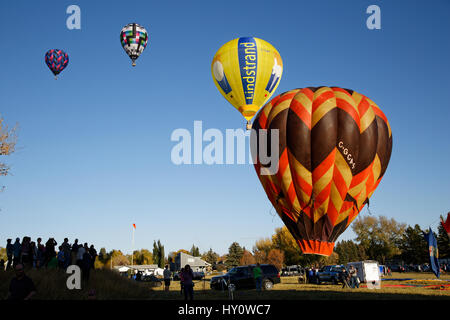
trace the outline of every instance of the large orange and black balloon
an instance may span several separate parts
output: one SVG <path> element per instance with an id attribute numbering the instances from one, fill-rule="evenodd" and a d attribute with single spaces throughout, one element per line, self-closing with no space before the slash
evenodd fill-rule
<path id="1" fill-rule="evenodd" d="M 351 223 L 369 200 L 384 174 L 387 168 L 392 148 L 392 135 L 389 123 L 385 115 L 375 103 L 367 97 L 352 90 L 335 87 L 311 87 L 288 91 L 274 98 L 257 113 L 252 129 L 267 129 L 268 137 L 273 129 L 279 129 L 279 152 L 278 169 L 276 173 L 265 175 L 264 170 L 270 164 L 262 165 L 257 154 L 255 169 L 267 195 L 280 217 L 296 240 L 303 253 L 329 256 L 333 251 L 334 243 L 338 237 Z M 257 135 L 253 137 L 252 143 L 256 143 L 258 153 L 263 139 Z M 265 139 L 269 152 L 273 149 L 270 145 L 270 138 Z"/>

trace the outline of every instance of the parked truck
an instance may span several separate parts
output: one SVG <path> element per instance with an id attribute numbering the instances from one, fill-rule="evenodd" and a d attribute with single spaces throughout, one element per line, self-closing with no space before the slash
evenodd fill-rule
<path id="1" fill-rule="evenodd" d="M 324 266 L 316 275 L 316 279 L 315 279 L 317 284 L 320 284 L 324 282 L 330 282 L 334 284 L 338 284 L 341 280 L 341 275 L 343 271 L 344 266 L 340 265 L 331 265 L 327 266 Z"/>

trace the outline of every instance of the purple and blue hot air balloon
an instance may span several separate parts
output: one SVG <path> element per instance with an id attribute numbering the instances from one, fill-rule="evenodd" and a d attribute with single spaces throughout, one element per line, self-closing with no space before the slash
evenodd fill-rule
<path id="1" fill-rule="evenodd" d="M 63 70 L 65 69 L 68 64 L 69 60 L 68 54 L 63 51 L 64 50 L 56 49 L 50 49 L 45 55 L 45 61 L 50 70 L 52 71 L 55 76 L 55 79 L 57 79 L 57 75 Z"/>

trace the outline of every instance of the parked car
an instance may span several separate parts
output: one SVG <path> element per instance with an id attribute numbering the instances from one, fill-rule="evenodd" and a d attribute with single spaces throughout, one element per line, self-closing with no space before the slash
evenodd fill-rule
<path id="1" fill-rule="evenodd" d="M 199 272 L 193 272 L 194 277 L 192 278 L 195 280 L 201 280 L 205 277 L 205 273 L 201 271 Z"/>
<path id="2" fill-rule="evenodd" d="M 344 270 L 344 266 L 340 265 L 329 265 L 331 266 L 326 266 L 321 269 L 317 272 L 316 277 L 317 284 L 319 284 L 323 282 L 330 282 L 334 284 L 338 284 L 340 282 L 341 278 L 341 274 L 342 274 Z"/>
<path id="3" fill-rule="evenodd" d="M 202 272 L 193 272 L 193 280 L 201 280 L 205 277 L 205 273 L 201 271 Z M 180 279 L 180 272 L 178 272 L 173 275 L 173 280 L 175 281 L 179 281 Z"/>
<path id="4" fill-rule="evenodd" d="M 389 267 L 392 273 L 393 272 L 401 272 L 401 266 L 399 265 L 389 265 Z"/>
<path id="5" fill-rule="evenodd" d="M 145 282 L 150 282 L 154 287 L 158 287 L 162 286 L 162 280 L 158 278 L 152 274 L 153 275 L 143 275 L 140 280 L 140 281 Z"/>
<path id="6" fill-rule="evenodd" d="M 301 266 L 297 265 L 293 265 L 291 266 L 287 266 L 281 270 L 281 276 L 297 276 L 302 275 L 304 274 L 304 270 Z"/>
<path id="7" fill-rule="evenodd" d="M 222 289 L 227 289 L 229 284 L 233 284 L 237 290 L 240 289 L 251 289 L 255 288 L 255 284 L 253 276 L 253 268 L 255 267 L 255 263 L 251 265 L 234 267 L 224 275 L 212 277 L 210 281 L 210 285 L 211 289 L 221 290 Z M 280 283 L 280 276 L 278 270 L 274 265 L 268 264 L 261 264 L 260 267 L 262 271 L 262 286 L 264 290 L 268 290 L 272 289 L 274 285 Z"/>

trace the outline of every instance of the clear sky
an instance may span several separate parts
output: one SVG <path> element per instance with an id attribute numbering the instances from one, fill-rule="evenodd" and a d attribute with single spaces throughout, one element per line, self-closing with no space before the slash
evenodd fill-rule
<path id="1" fill-rule="evenodd" d="M 318 1 L 113 1 L 34 1 L 0 1 L 0 25 L 3 32 L 0 54 L 0 112 L 10 126 L 19 123 L 17 153 L 3 160 L 12 167 L 10 176 L 0 178 L 6 188 L 0 195 L 0 246 L 6 246 L 6 238 L 27 235 L 46 239 L 52 235 L 59 243 L 65 236 L 102 247 L 131 252 L 132 223 L 136 223 L 135 248 L 152 248 L 153 241 L 160 239 L 167 253 L 183 248 L 189 250 L 194 243 L 203 252 L 210 248 L 223 255 L 234 240 L 250 250 L 257 239 L 270 236 L 282 223 L 266 196 L 251 165 L 174 165 L 171 160 L 171 150 L 177 144 L 169 139 L 176 128 L 185 128 L 192 132 L 195 119 L 203 121 L 203 128 L 231 129 L 244 127 L 244 119 L 221 95 L 214 85 L 210 71 L 212 58 L 223 43 L 242 36 L 260 37 L 275 46 L 283 58 L 284 72 L 275 95 L 291 89 L 308 86 L 333 85 L 355 90 L 373 99 L 387 115 L 393 131 L 393 152 L 386 174 L 370 201 L 371 215 L 385 215 L 405 224 L 436 227 L 439 216 L 450 210 L 450 133 L 448 124 L 450 117 L 450 61 L 450 2 L 446 0 L 420 1 L 336 0 Z M 120 45 L 119 36 L 121 28 L 132 21 L 141 24 L 149 31 L 150 42 L 134 68 Z M 64 49 L 70 56 L 69 64 L 56 81 L 44 62 L 44 53 L 51 48 Z M 66 26 L 67 6 L 77 4 L 81 10 L 81 30 L 69 30 Z M 381 8 L 381 30 L 368 30 L 366 8 L 374 3 Z M 351 239 L 355 236 L 349 228 L 339 239 Z M 365 208 L 360 215 L 369 215 Z"/>

